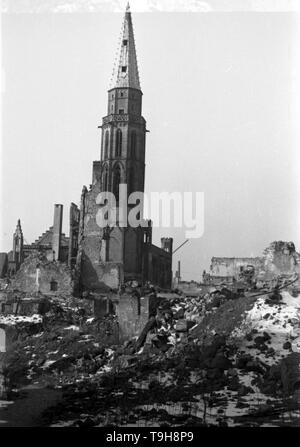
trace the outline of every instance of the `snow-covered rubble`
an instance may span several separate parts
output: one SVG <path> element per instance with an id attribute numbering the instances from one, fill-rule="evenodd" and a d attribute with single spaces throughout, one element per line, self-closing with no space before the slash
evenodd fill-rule
<path id="1" fill-rule="evenodd" d="M 42 318 L 41 316 L 37 314 L 33 314 L 32 316 L 23 316 L 19 315 L 15 316 L 16 315 L 0 315 L 0 324 L 7 325 L 15 325 L 21 323 L 40 323 L 42 322 Z"/>
<path id="2" fill-rule="evenodd" d="M 271 365 L 280 360 L 287 355 L 289 351 L 300 352 L 300 296 L 294 298 L 286 291 L 281 292 L 282 300 L 276 304 L 267 300 L 265 296 L 258 298 L 252 309 L 248 311 L 242 325 L 231 334 L 231 338 L 238 346 L 240 350 L 244 350 L 246 353 L 250 351 L 267 364 Z M 256 332 L 256 336 L 266 333 L 270 338 L 267 342 L 268 350 L 262 351 L 259 347 L 255 348 L 252 341 L 245 336 L 251 332 Z M 273 355 L 269 355 L 270 349 L 274 350 Z"/>

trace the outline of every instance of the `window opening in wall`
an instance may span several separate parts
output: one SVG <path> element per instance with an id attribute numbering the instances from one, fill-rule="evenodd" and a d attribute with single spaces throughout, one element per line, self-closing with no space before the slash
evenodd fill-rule
<path id="1" fill-rule="evenodd" d="M 50 282 L 50 291 L 57 291 L 58 289 L 58 285 L 57 281 L 53 280 Z"/>
<path id="2" fill-rule="evenodd" d="M 140 297 L 137 297 L 137 311 L 139 317 L 141 314 L 141 306 Z"/>
<path id="3" fill-rule="evenodd" d="M 119 185 L 121 182 L 121 173 L 120 168 L 121 167 L 117 166 L 114 171 L 113 184 L 113 192 L 117 201 L 119 200 Z"/>
<path id="4" fill-rule="evenodd" d="M 104 152 L 104 157 L 107 158 L 108 156 L 109 140 L 109 131 L 106 131 L 105 134 Z"/>
<path id="5" fill-rule="evenodd" d="M 116 144 L 115 155 L 117 156 L 121 156 L 122 152 L 122 131 L 119 129 L 118 128 L 116 135 Z"/>

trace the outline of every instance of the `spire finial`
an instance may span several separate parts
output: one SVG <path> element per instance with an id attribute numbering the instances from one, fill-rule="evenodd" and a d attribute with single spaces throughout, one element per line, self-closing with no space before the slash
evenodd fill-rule
<path id="1" fill-rule="evenodd" d="M 126 12 L 130 12 L 130 5 L 128 0 L 126 8 Z"/>

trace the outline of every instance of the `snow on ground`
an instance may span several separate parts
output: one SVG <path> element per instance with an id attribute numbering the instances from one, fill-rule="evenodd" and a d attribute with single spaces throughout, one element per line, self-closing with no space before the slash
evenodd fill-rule
<path id="1" fill-rule="evenodd" d="M 43 366 L 42 365 L 42 369 L 46 369 L 54 363 L 55 363 L 56 360 L 46 360 Z"/>
<path id="2" fill-rule="evenodd" d="M 109 348 L 106 348 L 105 351 L 109 358 L 111 358 L 114 354 L 115 351 Z"/>
<path id="3" fill-rule="evenodd" d="M 300 296 L 293 298 L 287 291 L 281 292 L 282 300 L 277 304 L 267 302 L 265 296 L 258 299 L 252 309 L 248 311 L 242 325 L 231 334 L 231 338 L 235 339 L 240 349 L 255 355 L 270 366 L 289 354 L 289 350 L 282 348 L 285 342 L 291 342 L 293 352 L 300 352 Z M 270 335 L 271 339 L 267 346 L 274 349 L 274 355 L 267 355 L 266 353 L 254 348 L 253 343 L 245 338 L 245 335 L 254 329 L 257 330 L 257 337 L 265 332 Z"/>
<path id="4" fill-rule="evenodd" d="M 10 315 L 0 315 L 0 324 L 9 325 L 15 325 L 19 323 L 40 323 L 42 322 L 42 318 L 39 314 L 35 314 L 31 316 L 26 316 L 16 315 L 18 316 Z"/>
<path id="5" fill-rule="evenodd" d="M 86 320 L 86 323 L 91 323 L 96 319 L 93 317 L 89 318 Z"/>

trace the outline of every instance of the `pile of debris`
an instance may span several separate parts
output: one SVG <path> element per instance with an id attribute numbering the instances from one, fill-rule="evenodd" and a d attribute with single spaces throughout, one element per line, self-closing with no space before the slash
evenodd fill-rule
<path id="1" fill-rule="evenodd" d="M 118 318 L 110 313 L 97 319 L 90 299 L 85 300 L 68 297 L 50 299 L 50 308 L 40 317 L 42 326 L 39 332 L 28 337 L 18 339 L 6 356 L 6 373 L 12 388 L 20 385 L 22 378 L 26 383 L 34 382 L 61 389 L 65 397 L 55 410 L 45 414 L 45 425 L 61 425 L 92 426 L 112 424 L 125 425 L 145 424 L 158 425 L 256 425 L 259 418 L 272 424 L 283 407 L 283 400 L 297 391 L 300 382 L 296 368 L 300 349 L 299 317 L 300 301 L 288 291 L 290 282 L 276 281 L 277 285 L 267 294 L 262 290 L 241 296 L 225 287 L 211 289 L 208 293 L 191 298 L 179 293 L 163 293 L 150 286 L 143 288 L 134 283 L 127 284 L 122 293 L 140 298 L 144 296 L 152 296 L 149 318 L 140 334 L 121 345 L 118 341 Z"/>

